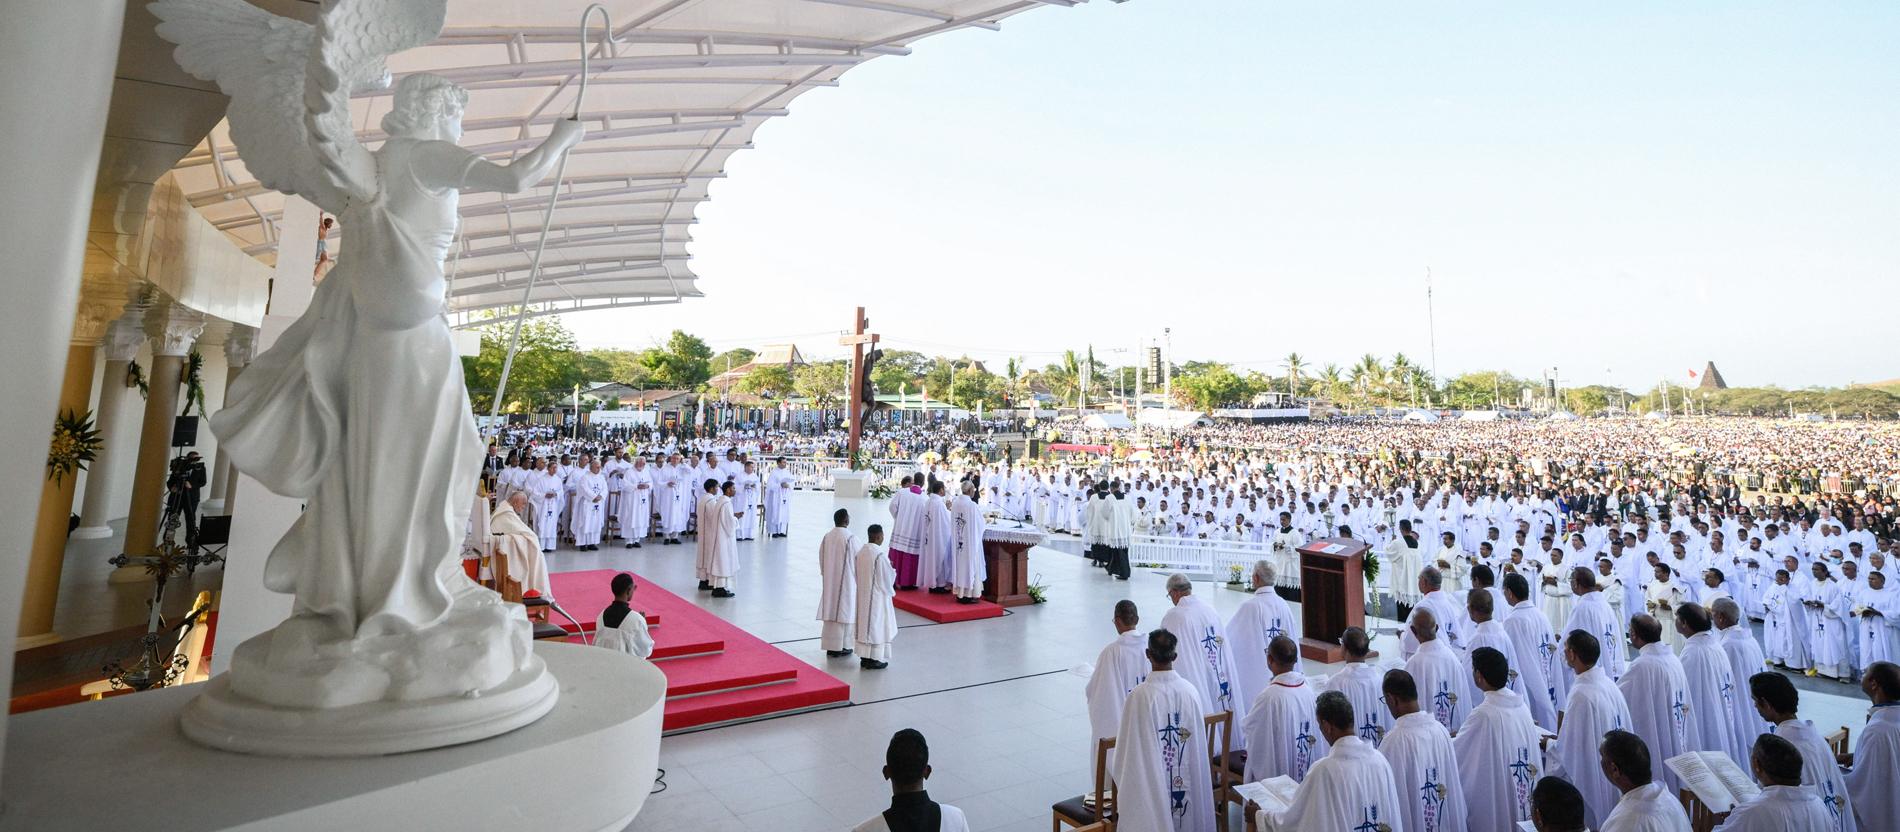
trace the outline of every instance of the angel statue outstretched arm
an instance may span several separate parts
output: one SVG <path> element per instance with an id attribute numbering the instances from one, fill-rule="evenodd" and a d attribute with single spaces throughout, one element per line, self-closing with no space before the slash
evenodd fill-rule
<path id="1" fill-rule="evenodd" d="M 212 417 L 212 429 L 238 468 L 274 492 L 301 499 L 307 506 L 265 561 L 265 587 L 295 596 L 290 619 L 243 644 L 233 653 L 229 695 L 272 708 L 331 709 L 377 702 L 413 702 L 552 683 L 530 646 L 531 629 L 520 609 L 470 580 L 460 568 L 459 550 L 485 451 L 475 430 L 461 366 L 443 311 L 443 261 L 456 236 L 460 191 L 519 191 L 540 181 L 584 132 L 576 120 L 557 121 L 542 145 L 503 166 L 457 146 L 468 93 L 443 77 L 418 72 L 401 78 L 381 125 L 387 138 L 373 152 L 359 143 L 348 114 L 350 93 L 387 84 L 386 56 L 433 40 L 442 30 L 445 0 L 324 0 L 315 25 L 276 16 L 239 0 L 161 0 L 150 5 L 184 70 L 213 81 L 231 98 L 227 121 L 239 155 L 262 185 L 307 198 L 340 218 L 345 246 L 304 313 L 229 386 L 225 408 Z M 226 748 L 242 745 L 225 709 L 217 726 L 186 732 Z M 273 748 L 281 741 L 264 732 L 248 748 Z M 328 726 L 337 736 L 348 736 L 351 724 Z"/>

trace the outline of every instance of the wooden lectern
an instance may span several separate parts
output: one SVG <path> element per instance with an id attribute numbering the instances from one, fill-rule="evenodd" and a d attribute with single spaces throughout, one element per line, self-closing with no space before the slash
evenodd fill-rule
<path id="1" fill-rule="evenodd" d="M 1010 542 L 985 538 L 984 545 L 986 576 L 980 597 L 1005 607 L 1020 606 L 1034 603 L 1027 590 L 1028 578 L 1027 554 L 1034 544 Z"/>
<path id="2" fill-rule="evenodd" d="M 1365 585 L 1363 574 L 1363 556 L 1369 547 L 1363 542 L 1347 538 L 1320 538 L 1297 548 L 1299 558 L 1303 633 L 1299 649 L 1303 657 L 1328 663 L 1344 661 L 1344 651 L 1338 640 L 1348 626 L 1364 627 Z"/>

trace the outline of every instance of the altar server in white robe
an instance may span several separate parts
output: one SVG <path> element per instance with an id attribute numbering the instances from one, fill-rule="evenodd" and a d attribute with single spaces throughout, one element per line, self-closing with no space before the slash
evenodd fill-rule
<path id="1" fill-rule="evenodd" d="M 892 643 L 897 632 L 897 621 L 894 607 L 895 571 L 883 547 L 883 527 L 874 523 L 867 530 L 867 542 L 858 547 L 855 557 L 856 611 L 854 626 L 854 642 L 863 669 L 874 670 L 886 669 L 892 654 Z"/>
<path id="2" fill-rule="evenodd" d="M 543 553 L 552 553 L 558 544 L 560 516 L 565 505 L 565 487 L 557 472 L 557 463 L 549 461 L 544 469 L 529 479 L 529 487 L 534 507 L 534 525 Z"/>
<path id="3" fill-rule="evenodd" d="M 821 643 L 829 658 L 848 656 L 852 651 L 852 637 L 857 607 L 857 594 L 855 556 L 859 549 L 856 537 L 849 530 L 849 512 L 841 508 L 834 511 L 834 527 L 820 541 L 819 556 L 822 589 L 816 617 L 821 623 Z"/>
<path id="4" fill-rule="evenodd" d="M 1149 632 L 1146 651 L 1150 664 L 1150 675 L 1127 696 L 1117 737 L 1115 762 L 1112 773 L 1117 789 L 1120 832 L 1213 832 L 1215 810 L 1202 693 L 1195 685 L 1174 671 L 1181 644 L 1168 628 Z M 1194 663 L 1195 655 L 1183 657 Z"/>
<path id="5" fill-rule="evenodd" d="M 650 533 L 653 510 L 653 477 L 644 457 L 635 456 L 627 469 L 623 471 L 621 500 L 618 519 L 622 533 L 627 541 L 626 548 L 640 548 L 643 541 Z"/>
<path id="6" fill-rule="evenodd" d="M 496 545 L 492 557 L 502 559 L 503 569 L 510 579 L 519 582 L 524 593 L 533 592 L 546 595 L 552 592 L 544 555 L 540 550 L 538 535 L 522 520 L 521 513 L 533 510 L 528 492 L 516 491 L 490 516 L 489 531 Z"/>
<path id="7" fill-rule="evenodd" d="M 950 586 L 954 563 L 954 554 L 957 543 L 956 528 L 945 493 L 945 482 L 932 480 L 929 484 L 924 509 L 924 533 L 918 568 L 918 584 L 933 594 L 946 594 L 951 592 Z"/>
<path id="8" fill-rule="evenodd" d="M 1232 712 L 1235 726 L 1245 725 L 1248 701 L 1240 697 L 1234 687 L 1236 674 L 1235 661 L 1223 622 L 1212 605 L 1193 594 L 1193 583 L 1183 575 L 1177 573 L 1167 578 L 1166 591 L 1173 605 L 1164 615 L 1160 627 L 1173 633 L 1180 643 L 1183 656 L 1176 671 L 1202 692 L 1204 708 L 1208 713 Z M 1236 733 L 1235 749 L 1244 749 L 1245 731 Z"/>
<path id="9" fill-rule="evenodd" d="M 1760 716 L 1747 690 L 1747 678 L 1765 668 L 1764 653 L 1742 618 L 1741 604 L 1732 599 L 1717 599 L 1711 609 L 1721 647 L 1728 662 L 1736 689 L 1729 722 L 1738 739 L 1751 744 L 1755 736 L 1768 732 L 1769 726 Z"/>
<path id="10" fill-rule="evenodd" d="M 776 457 L 773 467 L 767 472 L 764 482 L 764 520 L 766 533 L 772 538 L 786 537 L 789 530 L 789 501 L 796 479 L 788 469 L 785 457 Z"/>
<path id="11" fill-rule="evenodd" d="M 610 587 L 614 599 L 598 618 L 594 635 L 594 645 L 646 659 L 652 655 L 654 643 L 644 614 L 631 608 L 631 602 L 636 586 L 632 574 L 622 572 L 611 578 Z"/>
<path id="12" fill-rule="evenodd" d="M 1274 815 L 1262 810 L 1255 815 L 1259 830 L 1340 830 L 1369 829 L 1404 832 L 1404 804 L 1399 795 L 1391 765 L 1372 745 L 1355 735 L 1356 716 L 1350 701 L 1340 692 L 1325 692 L 1315 701 L 1315 716 L 1322 738 L 1329 748 L 1327 755 L 1313 764 L 1287 809 Z"/>
<path id="13" fill-rule="evenodd" d="M 689 518 L 693 516 L 702 490 L 697 483 L 690 482 L 690 470 L 683 465 L 679 454 L 674 454 L 671 464 L 655 472 L 655 476 L 660 479 L 664 487 L 660 510 L 664 543 L 674 545 L 681 544 L 680 536 L 686 531 Z"/>
<path id="14" fill-rule="evenodd" d="M 1624 622 L 1617 617 L 1610 607 L 1604 592 L 1597 588 L 1596 575 L 1588 570 L 1580 568 L 1571 571 L 1571 587 L 1576 599 L 1569 618 L 1562 629 L 1565 633 L 1577 629 L 1584 629 L 1597 638 L 1604 652 L 1600 665 L 1612 679 L 1620 678 L 1627 663 L 1625 649 Z"/>
<path id="15" fill-rule="evenodd" d="M 1843 763 L 1851 764 L 1851 770 L 1845 777 L 1846 787 L 1860 826 L 1870 830 L 1881 829 L 1881 823 L 1894 823 L 1900 816 L 1900 747 L 1900 666 L 1890 662 L 1881 662 L 1870 666 L 1861 683 L 1862 690 L 1869 696 L 1872 706 L 1853 752 Z"/>
<path id="16" fill-rule="evenodd" d="M 1654 757 L 1640 737 L 1627 731 L 1613 731 L 1605 736 L 1599 748 L 1602 770 L 1621 793 L 1616 806 L 1604 821 L 1598 832 L 1691 832 L 1691 826 L 1676 793 L 1653 777 Z"/>
<path id="17" fill-rule="evenodd" d="M 575 478 L 575 495 L 576 517 L 571 525 L 577 549 L 585 551 L 598 550 L 605 523 L 608 504 L 607 483 L 601 472 L 599 461 L 590 462 L 588 469 Z"/>
<path id="18" fill-rule="evenodd" d="M 1612 731 L 1627 731 L 1633 724 L 1628 703 L 1615 683 L 1599 665 L 1601 649 L 1598 639 L 1587 631 L 1574 630 L 1565 638 L 1562 658 L 1575 676 L 1561 718 L 1561 725 L 1548 757 L 1552 774 L 1563 777 L 1577 787 L 1585 800 L 1588 825 L 1597 828 L 1616 806 L 1620 793 L 1601 768 L 1598 745 L 1602 737 Z"/>
<path id="19" fill-rule="evenodd" d="M 1774 582 L 1763 594 L 1764 617 L 1763 648 L 1767 658 L 1776 664 L 1792 670 L 1808 670 L 1811 664 L 1808 642 L 1807 608 L 1803 606 L 1794 575 L 1788 568 L 1776 569 Z"/>
<path id="20" fill-rule="evenodd" d="M 975 487 L 966 481 L 962 488 L 963 492 L 950 507 L 955 538 L 949 581 L 952 592 L 961 604 L 974 604 L 979 602 L 987 572 L 983 551 L 984 521 L 983 512 L 975 499 Z M 923 511 L 916 511 L 919 518 L 923 517 Z"/>
<path id="21" fill-rule="evenodd" d="M 1630 638 L 1638 653 L 1618 683 L 1630 708 L 1633 724 L 1632 731 L 1642 738 L 1656 760 L 1665 760 L 1690 750 L 1688 722 L 1692 717 L 1685 673 L 1680 659 L 1662 638 L 1661 624 L 1654 618 L 1644 613 L 1631 619 Z M 1672 791 L 1682 788 L 1680 780 L 1672 771 L 1657 771 L 1658 778 Z"/>
<path id="22" fill-rule="evenodd" d="M 1284 774 L 1297 782 L 1303 780 L 1311 765 L 1326 754 L 1326 745 L 1314 717 L 1314 703 L 1318 695 L 1317 685 L 1300 672 L 1298 646 L 1282 634 L 1271 639 L 1265 654 L 1265 662 L 1273 674 L 1268 684 L 1248 706 L 1245 720 L 1239 725 L 1248 751 L 1245 780 L 1255 782 Z"/>
<path id="23" fill-rule="evenodd" d="M 713 587 L 709 570 L 711 552 L 715 545 L 715 535 L 717 520 L 712 515 L 719 497 L 719 487 L 716 480 L 706 479 L 699 484 L 699 493 L 696 498 L 694 512 L 694 525 L 698 530 L 695 543 L 695 569 L 699 582 L 697 588 L 701 591 L 711 591 Z"/>
<path id="24" fill-rule="evenodd" d="M 1123 599 L 1115 603 L 1112 619 L 1118 635 L 1098 655 L 1085 689 L 1093 740 L 1087 750 L 1088 765 L 1094 766 L 1096 744 L 1100 739 L 1114 739 L 1119 731 L 1124 704 L 1130 692 L 1146 678 L 1151 668 L 1145 654 L 1147 635 L 1137 630 L 1140 615 L 1133 600 Z M 1114 750 L 1110 749 L 1107 770 L 1113 771 Z"/>
<path id="25" fill-rule="evenodd" d="M 1848 788 L 1836 757 L 1826 743 L 1823 733 L 1809 721 L 1798 718 L 1799 694 L 1787 677 L 1777 672 L 1765 671 L 1751 677 L 1749 681 L 1750 692 L 1762 717 L 1772 724 L 1772 734 L 1787 740 L 1800 750 L 1803 760 L 1802 784 L 1816 791 L 1834 822 L 1829 832 L 1856 832 L 1858 826 Z"/>
<path id="26" fill-rule="evenodd" d="M 1408 832 L 1465 832 L 1469 829 L 1464 792 L 1451 736 L 1441 723 L 1420 709 L 1419 690 L 1412 676 L 1404 670 L 1392 670 L 1385 674 L 1383 682 L 1384 701 L 1393 719 L 1392 727 L 1378 749 L 1391 765 L 1397 793 L 1403 804 L 1402 828 Z"/>
<path id="27" fill-rule="evenodd" d="M 906 728 L 895 733 L 889 744 L 882 773 L 884 778 L 891 781 L 893 794 L 890 808 L 858 824 L 851 832 L 910 832 L 915 829 L 927 832 L 970 832 L 966 817 L 957 807 L 932 801 L 925 788 L 925 782 L 932 772 L 929 762 L 929 749 L 924 736 L 915 729 Z"/>
<path id="28" fill-rule="evenodd" d="M 1692 603 L 1679 607 L 1674 624 L 1685 640 L 1680 656 L 1688 691 L 1687 739 L 1688 749 L 1698 751 L 1718 751 L 1727 755 L 1741 767 L 1747 767 L 1751 737 L 1744 738 L 1736 731 L 1733 718 L 1738 700 L 1744 699 L 1744 692 L 1736 679 L 1715 633 L 1708 612 L 1701 605 Z"/>
<path id="29" fill-rule="evenodd" d="M 722 493 L 715 497 L 711 515 L 714 525 L 710 527 L 702 527 L 698 533 L 702 536 L 713 536 L 714 544 L 708 555 L 707 569 L 713 589 L 712 596 L 716 598 L 729 598 L 737 594 L 732 589 L 739 567 L 739 561 L 736 537 L 736 522 L 741 513 L 733 503 L 734 485 L 728 481 L 723 487 Z"/>
<path id="30" fill-rule="evenodd" d="M 1297 643 L 1300 637 L 1300 625 L 1287 604 L 1275 591 L 1275 575 L 1271 561 L 1258 560 L 1253 565 L 1250 577 L 1253 595 L 1247 599 L 1227 622 L 1226 632 L 1231 641 L 1236 668 L 1237 695 L 1251 703 L 1265 689 L 1271 677 L 1265 659 L 1267 645 L 1277 636 L 1287 636 Z"/>
<path id="31" fill-rule="evenodd" d="M 1763 734 L 1756 740 L 1750 755 L 1750 770 L 1763 789 L 1761 793 L 1738 804 L 1716 830 L 1720 832 L 1829 832 L 1835 823 L 1818 795 L 1811 789 L 1800 785 L 1803 760 L 1798 749 L 1784 739 L 1771 734 Z"/>
<path id="32" fill-rule="evenodd" d="M 1550 681 L 1549 667 L 1561 649 L 1544 618 L 1528 598 L 1530 583 L 1522 574 L 1506 575 L 1503 584 L 1504 595 L 1511 606 L 1502 623 L 1513 646 L 1512 666 L 1517 672 L 1521 689 L 1535 721 L 1546 730 L 1554 733 L 1557 727 L 1556 712 L 1562 699 Z"/>
<path id="33" fill-rule="evenodd" d="M 1468 683 L 1460 656 L 1438 637 L 1437 619 L 1430 607 L 1422 605 L 1414 610 L 1407 627 L 1419 644 L 1418 650 L 1403 666 L 1418 686 L 1426 712 L 1452 732 L 1458 731 L 1470 709 L 1470 696 L 1467 690 Z"/>
<path id="34" fill-rule="evenodd" d="M 1529 820 L 1531 790 L 1545 768 L 1540 731 L 1520 697 L 1508 687 L 1508 659 L 1502 650 L 1479 645 L 1470 652 L 1474 686 L 1485 694 L 1482 702 L 1474 709 L 1453 741 L 1459 772 L 1464 782 L 1468 814 L 1473 829 L 1510 829 L 1515 822 Z"/>
<path id="35" fill-rule="evenodd" d="M 1369 663 L 1370 641 L 1365 629 L 1349 626 L 1341 635 L 1341 644 L 1345 659 L 1344 665 L 1320 684 L 1321 691 L 1338 691 L 1347 696 L 1356 715 L 1355 735 L 1376 749 L 1392 726 L 1392 716 L 1382 701 L 1382 687 L 1385 670 Z"/>
<path id="36" fill-rule="evenodd" d="M 1461 646 L 1461 635 L 1458 628 L 1464 617 L 1461 607 L 1444 588 L 1444 577 L 1436 567 L 1427 566 L 1420 570 L 1418 581 L 1420 599 L 1411 612 L 1414 617 L 1421 608 L 1433 612 L 1433 619 L 1438 628 L 1438 637 L 1454 650 Z M 1401 658 L 1409 660 L 1418 649 L 1418 643 L 1409 628 L 1401 628 Z"/>

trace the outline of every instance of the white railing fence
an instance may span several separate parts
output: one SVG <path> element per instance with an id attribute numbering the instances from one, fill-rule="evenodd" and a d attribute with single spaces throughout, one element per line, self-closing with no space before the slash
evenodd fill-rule
<path id="1" fill-rule="evenodd" d="M 832 470 L 850 467 L 845 457 L 811 456 L 807 457 L 787 457 L 787 467 L 794 475 L 796 488 L 808 490 L 835 490 L 835 484 L 830 476 Z M 912 460 L 890 459 L 873 459 L 872 470 L 878 482 L 892 484 L 905 472 L 919 468 L 918 464 Z"/>
<path id="2" fill-rule="evenodd" d="M 1196 572 L 1210 574 L 1218 581 L 1227 581 L 1233 566 L 1240 566 L 1244 580 L 1256 560 L 1270 559 L 1271 544 L 1264 542 L 1212 540 L 1140 534 L 1131 537 L 1130 563 L 1183 572 Z"/>

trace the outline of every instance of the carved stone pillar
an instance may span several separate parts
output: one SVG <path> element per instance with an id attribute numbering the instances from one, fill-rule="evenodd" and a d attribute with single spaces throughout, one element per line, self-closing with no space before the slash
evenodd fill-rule
<path id="1" fill-rule="evenodd" d="M 171 440 L 178 404 L 185 357 L 205 327 L 204 315 L 173 303 L 147 316 L 146 331 L 151 340 L 153 359 L 148 378 L 148 392 L 142 425 L 126 531 L 124 553 L 135 557 L 152 554 L 156 550 L 171 449 Z M 143 566 L 129 565 L 115 570 L 110 579 L 115 583 L 148 580 Z"/>
<path id="2" fill-rule="evenodd" d="M 96 426 L 101 436 L 101 447 L 94 462 L 89 467 L 81 514 L 81 526 L 72 533 L 73 539 L 101 539 L 110 537 L 113 533 L 109 525 L 115 504 L 111 499 L 111 473 L 115 461 L 135 439 L 129 435 L 130 423 L 124 412 L 124 399 L 133 388 L 129 376 L 129 368 L 144 340 L 143 321 L 148 308 L 145 304 L 128 305 L 126 312 L 108 327 L 101 348 L 105 357 L 99 402 L 95 410 Z"/>
<path id="3" fill-rule="evenodd" d="M 23 592 L 16 650 L 59 640 L 52 630 L 65 551 L 70 512 L 78 478 L 77 470 L 55 477 L 50 464 L 42 477 L 38 509 Z M 123 304 L 119 302 L 84 301 L 78 309 L 57 407 L 61 419 L 83 418 L 88 411 L 97 343 Z"/>
<path id="4" fill-rule="evenodd" d="M 220 443 L 210 473 L 209 498 L 205 505 L 206 514 L 229 514 L 235 509 L 235 469 Z M 227 361 L 227 372 L 223 396 L 228 400 L 231 387 L 244 367 L 248 365 L 255 352 L 257 328 L 235 324 L 226 339 L 224 349 Z"/>

